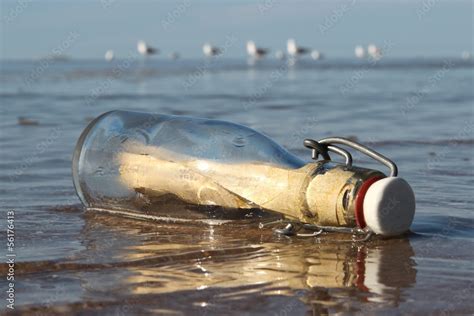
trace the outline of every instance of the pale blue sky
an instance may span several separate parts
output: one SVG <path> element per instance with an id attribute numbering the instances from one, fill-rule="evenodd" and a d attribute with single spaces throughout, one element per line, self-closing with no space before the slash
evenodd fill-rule
<path id="1" fill-rule="evenodd" d="M 227 50 L 228 57 L 245 56 L 245 41 L 253 39 L 262 46 L 275 50 L 284 48 L 287 38 L 293 37 L 302 44 L 319 49 L 329 57 L 351 57 L 356 44 L 368 44 L 373 42 L 382 46 L 385 40 L 395 43 L 389 54 L 394 57 L 413 56 L 460 56 L 462 50 L 473 51 L 473 1 L 449 1 L 435 0 L 413 1 L 326 1 L 304 0 L 296 1 L 274 0 L 242 1 L 198 1 L 188 0 L 166 1 L 126 1 L 122 0 L 66 1 L 2 0 L 1 11 L 1 58 L 33 58 L 49 55 L 56 47 L 68 46 L 61 51 L 70 56 L 80 58 L 102 58 L 106 49 L 114 49 L 118 57 L 125 57 L 130 54 L 136 54 L 135 48 L 137 39 L 143 39 L 160 48 L 165 56 L 172 51 L 178 51 L 185 57 L 198 57 L 202 55 L 201 46 L 206 40 L 223 46 L 227 35 L 234 35 L 238 41 Z M 70 32 L 76 32 L 78 37 L 66 45 Z M 326 32 L 321 32 L 321 26 L 326 24 Z"/>

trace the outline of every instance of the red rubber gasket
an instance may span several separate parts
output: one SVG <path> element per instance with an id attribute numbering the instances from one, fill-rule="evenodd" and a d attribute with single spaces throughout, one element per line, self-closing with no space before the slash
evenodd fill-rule
<path id="1" fill-rule="evenodd" d="M 366 224 L 364 216 L 363 204 L 365 196 L 370 186 L 377 181 L 382 179 L 385 177 L 379 176 L 375 176 L 371 178 L 370 178 L 363 183 L 360 188 L 357 194 L 355 201 L 355 217 L 357 225 L 361 228 L 365 228 Z"/>

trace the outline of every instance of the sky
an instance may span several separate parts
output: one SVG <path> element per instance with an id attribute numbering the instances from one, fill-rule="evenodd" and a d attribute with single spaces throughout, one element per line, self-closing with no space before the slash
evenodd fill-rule
<path id="1" fill-rule="evenodd" d="M 127 57 L 136 53 L 136 42 L 141 39 L 160 49 L 165 57 L 174 50 L 184 57 L 192 58 L 202 56 L 202 43 L 209 42 L 224 48 L 227 57 L 245 57 L 245 41 L 252 39 L 260 46 L 274 50 L 285 49 L 287 38 L 295 38 L 300 45 L 320 50 L 328 57 L 353 57 L 354 45 L 374 43 L 382 47 L 390 47 L 389 55 L 395 57 L 435 57 L 460 56 L 462 51 L 473 51 L 473 1 L 440 0 L 402 1 L 365 1 L 351 0 L 329 1 L 303 0 L 211 1 L 178 0 L 174 1 L 128 0 L 104 0 L 70 1 L 1 0 L 1 20 L 0 57 L 4 59 L 26 59 L 44 57 L 54 53 L 67 55 L 73 58 L 103 58 L 106 50 L 113 49 L 117 57 Z"/>

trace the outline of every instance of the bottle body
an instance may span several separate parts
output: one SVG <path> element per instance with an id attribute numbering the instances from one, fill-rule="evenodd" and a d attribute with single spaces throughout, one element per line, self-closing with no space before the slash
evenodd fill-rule
<path id="1" fill-rule="evenodd" d="M 385 177 L 382 173 L 374 170 L 351 167 L 327 161 L 322 161 L 306 163 L 286 150 L 264 135 L 241 125 L 221 121 L 135 112 L 113 111 L 102 115 L 89 124 L 78 141 L 73 160 L 73 174 L 76 190 L 85 207 L 108 210 L 118 210 L 144 216 L 199 218 L 209 216 L 209 212 L 201 212 L 203 208 L 194 208 L 188 206 L 203 206 L 213 210 L 211 217 L 229 210 L 239 213 L 251 210 L 267 210 L 279 213 L 287 217 L 318 225 L 353 226 L 357 224 L 355 200 L 364 182 L 375 177 Z M 187 206 L 178 210 L 174 206 L 180 203 Z"/>

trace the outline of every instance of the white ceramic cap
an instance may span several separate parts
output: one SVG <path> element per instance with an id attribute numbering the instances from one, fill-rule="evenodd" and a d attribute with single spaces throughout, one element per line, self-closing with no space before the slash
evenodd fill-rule
<path id="1" fill-rule="evenodd" d="M 412 223 L 415 211 L 415 198 L 413 190 L 410 186 L 404 179 L 397 177 L 387 177 L 372 184 L 369 188 L 364 198 L 363 205 L 364 218 L 367 225 L 371 230 L 377 234 L 388 236 L 392 236 L 401 234 L 407 231 Z"/>

